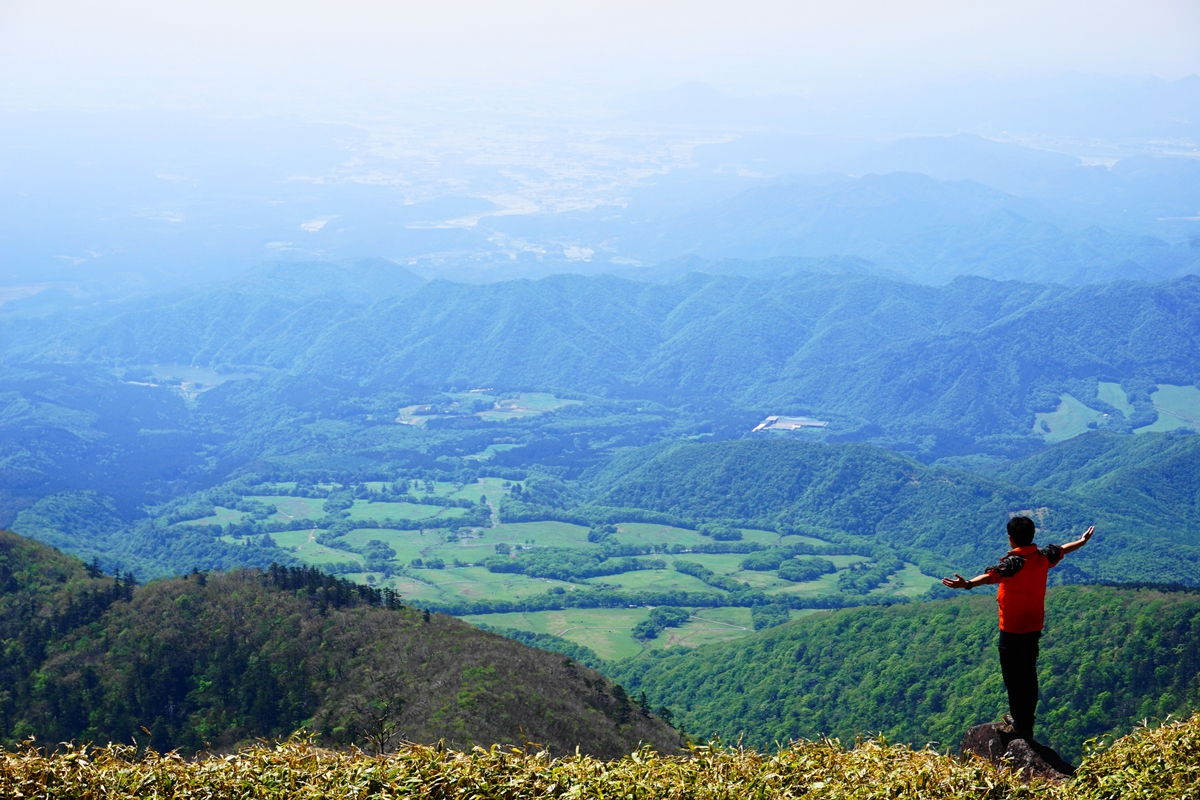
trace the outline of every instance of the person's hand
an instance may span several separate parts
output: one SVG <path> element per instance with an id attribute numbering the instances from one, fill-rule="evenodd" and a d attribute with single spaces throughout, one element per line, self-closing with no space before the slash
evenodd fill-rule
<path id="1" fill-rule="evenodd" d="M 1095 529 L 1095 525 L 1092 525 L 1083 533 L 1080 540 L 1082 544 L 1086 544 L 1090 539 L 1094 533 Z"/>
<path id="2" fill-rule="evenodd" d="M 964 589 L 970 588 L 970 582 L 957 573 L 955 573 L 953 578 L 943 578 L 941 582 L 944 585 L 949 588 Z"/>

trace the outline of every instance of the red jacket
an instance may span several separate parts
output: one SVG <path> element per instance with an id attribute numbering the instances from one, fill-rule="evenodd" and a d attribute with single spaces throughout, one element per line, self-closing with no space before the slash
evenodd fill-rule
<path id="1" fill-rule="evenodd" d="M 998 583 L 999 626 L 1002 631 L 1015 634 L 1041 631 L 1044 624 L 1044 602 L 1048 570 L 1056 565 L 1065 555 L 1059 545 L 1049 545 L 1043 548 L 1031 544 L 1011 551 L 996 565 L 987 569 L 988 583 Z"/>

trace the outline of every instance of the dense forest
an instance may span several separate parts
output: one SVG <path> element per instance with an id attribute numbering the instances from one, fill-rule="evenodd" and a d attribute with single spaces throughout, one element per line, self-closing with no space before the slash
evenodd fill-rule
<path id="1" fill-rule="evenodd" d="M 1146 436 L 1136 438 L 1092 433 L 1058 447 L 1070 449 L 1088 448 L 1091 441 L 1137 443 L 1137 456 L 1109 459 L 1103 480 L 1070 487 L 1024 486 L 958 470 L 927 466 L 899 454 L 862 444 L 813 444 L 784 440 L 748 440 L 714 443 L 666 443 L 626 454 L 591 479 L 594 505 L 651 509 L 686 520 L 731 519 L 788 531 L 889 545 L 935 574 L 940 570 L 982 570 L 1007 549 L 1003 528 L 1011 513 L 1024 510 L 1036 516 L 1044 541 L 1071 537 L 1089 524 L 1098 524 L 1105 535 L 1065 565 L 1059 580 L 1178 581 L 1200 584 L 1200 510 L 1195 501 L 1200 472 L 1189 468 L 1200 455 L 1200 437 Z M 1122 480 L 1122 462 L 1157 479 Z M 1036 466 L 1017 462 L 1000 474 L 1011 479 Z M 1053 458 L 1054 448 L 1038 458 Z M 1173 495 L 1152 503 L 1152 496 Z"/>
<path id="2" fill-rule="evenodd" d="M 987 597 L 964 597 L 922 604 L 826 612 L 769 629 L 735 642 L 687 651 L 659 651 L 611 667 L 609 674 L 656 703 L 667 705 L 687 729 L 762 748 L 797 737 L 838 736 L 848 743 L 865 732 L 879 732 L 892 741 L 953 747 L 969 725 L 998 718 L 1007 705 L 997 657 L 995 600 Z M 1068 757 L 1079 757 L 1084 740 L 1110 733 L 1121 734 L 1142 721 L 1189 714 L 1200 707 L 1200 593 L 1091 586 L 1052 588 L 1047 598 L 1047 626 L 1042 642 L 1038 733 Z"/>
<path id="3" fill-rule="evenodd" d="M 534 741 L 565 753 L 577 747 L 596 756 L 615 757 L 646 741 L 670 752 L 679 742 L 678 734 L 650 714 L 648 708 L 588 667 L 471 627 L 454 619 L 404 606 L 392 592 L 351 583 L 305 567 L 190 575 L 137 586 L 131 577 L 112 578 L 76 559 L 14 534 L 0 531 L 0 635 L 6 643 L 0 657 L 0 738 L 7 746 L 34 735 L 41 741 L 132 741 L 187 752 L 225 748 L 260 737 L 285 737 L 303 728 L 330 745 L 358 744 L 385 749 L 403 740 L 453 743 L 461 747 Z"/>

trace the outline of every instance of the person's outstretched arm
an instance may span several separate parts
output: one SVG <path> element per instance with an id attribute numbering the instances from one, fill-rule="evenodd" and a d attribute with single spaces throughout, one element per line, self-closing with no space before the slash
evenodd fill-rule
<path id="1" fill-rule="evenodd" d="M 955 572 L 954 578 L 942 578 L 942 584 L 950 588 L 963 589 L 970 589 L 991 582 L 990 576 L 986 574 L 980 575 L 968 580 Z"/>
<path id="2" fill-rule="evenodd" d="M 1060 546 L 1064 554 L 1072 552 L 1084 546 L 1090 539 L 1094 533 L 1095 529 L 1094 524 L 1085 531 L 1079 539 Z"/>

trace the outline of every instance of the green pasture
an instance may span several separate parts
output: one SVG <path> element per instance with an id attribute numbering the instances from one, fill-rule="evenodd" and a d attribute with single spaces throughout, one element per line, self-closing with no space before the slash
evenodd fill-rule
<path id="1" fill-rule="evenodd" d="M 407 571 L 409 577 L 429 586 L 418 599 L 428 599 L 447 603 L 465 600 L 471 601 L 487 599 L 513 600 L 543 594 L 555 586 L 570 591 L 573 585 L 567 582 L 536 578 L 508 573 L 492 573 L 482 567 L 468 567 L 456 568 L 448 567 L 444 569 L 411 569 Z"/>
<path id="2" fill-rule="evenodd" d="M 512 449 L 521 446 L 516 443 L 494 443 L 485 447 L 483 450 L 465 457 L 470 460 L 485 461 L 490 459 L 497 453 Z"/>
<path id="3" fill-rule="evenodd" d="M 449 495 L 453 499 L 465 499 L 478 504 L 480 496 L 487 496 L 495 506 L 500 496 L 507 491 L 503 486 L 504 480 L 500 478 L 488 477 L 480 478 L 477 482 L 465 484 Z M 492 445 L 496 446 L 508 446 L 506 445 Z"/>
<path id="4" fill-rule="evenodd" d="M 1043 437 L 1047 443 L 1057 443 L 1081 434 L 1087 431 L 1089 422 L 1098 422 L 1104 418 L 1102 413 L 1088 407 L 1069 394 L 1062 394 L 1060 400 L 1060 404 L 1054 412 L 1041 412 L 1036 414 L 1032 432 Z"/>
<path id="5" fill-rule="evenodd" d="M 476 414 L 481 418 L 498 421 L 537 415 L 560 409 L 567 406 L 581 404 L 582 401 L 557 398 L 551 393 L 532 392 L 522 393 L 515 397 L 496 400 L 497 408 Z"/>
<path id="6" fill-rule="evenodd" d="M 741 571 L 740 563 L 746 558 L 748 554 L 718 554 L 683 553 L 667 556 L 657 556 L 667 559 L 669 563 L 673 565 L 674 561 L 679 560 L 694 563 L 698 563 L 719 574 L 730 575 Z"/>
<path id="7" fill-rule="evenodd" d="M 838 573 L 823 575 L 818 580 L 801 583 L 793 583 L 786 581 L 780 581 L 780 585 L 769 593 L 784 595 L 825 595 L 838 593 Z"/>
<path id="8" fill-rule="evenodd" d="M 521 543 L 532 543 L 538 546 L 556 547 L 595 548 L 595 545 L 587 541 L 588 528 L 568 523 L 555 521 L 505 523 L 489 529 L 486 534 L 490 542 Z"/>
<path id="9" fill-rule="evenodd" d="M 490 529 L 484 529 L 482 537 L 463 537 L 457 542 L 450 542 L 443 536 L 437 544 L 429 548 L 425 557 L 436 557 L 441 558 L 448 564 L 456 559 L 466 563 L 476 563 L 490 556 L 495 555 L 494 544 L 495 540 L 487 535 Z"/>
<path id="10" fill-rule="evenodd" d="M 775 571 L 768 571 L 740 570 L 727 575 L 732 579 L 749 585 L 753 589 L 768 592 L 781 588 L 794 585 L 789 581 L 779 578 Z"/>
<path id="11" fill-rule="evenodd" d="M 872 594 L 893 594 L 915 598 L 927 592 L 934 584 L 939 583 L 941 579 L 925 575 L 915 564 L 905 563 L 904 568 L 891 576 L 888 581 L 873 591 Z"/>
<path id="12" fill-rule="evenodd" d="M 325 498 L 294 497 L 283 495 L 253 495 L 245 499 L 252 500 L 275 506 L 278 511 L 268 519 L 275 521 L 288 521 L 294 519 L 317 519 L 325 517 L 326 513 L 323 509 Z"/>
<path id="13" fill-rule="evenodd" d="M 743 608 L 715 609 L 702 608 L 693 610 L 693 618 L 682 626 L 663 629 L 656 638 L 646 642 L 648 649 L 663 649 L 680 646 L 689 647 L 728 641 L 743 637 L 754 632 L 750 609 Z M 733 614 L 721 612 L 738 612 Z"/>
<path id="14" fill-rule="evenodd" d="M 468 622 L 555 635 L 588 647 L 604 659 L 613 660 L 635 656 L 643 650 L 643 646 L 630 635 L 634 626 L 648 617 L 649 608 L 621 609 L 567 609 L 556 611 L 522 612 L 468 616 L 463 618 Z"/>
<path id="15" fill-rule="evenodd" d="M 290 531 L 271 534 L 276 543 L 282 547 L 292 549 L 296 557 L 312 566 L 321 566 L 340 563 L 348 563 L 363 564 L 363 557 L 357 554 L 327 547 L 316 542 L 315 537 L 321 531 Z"/>
<path id="16" fill-rule="evenodd" d="M 1186 428 L 1200 431 L 1200 388 L 1193 386 L 1178 386 L 1159 383 L 1157 391 L 1151 394 L 1151 400 L 1158 412 L 1158 418 L 1153 424 L 1136 429 L 1135 433 L 1162 432 Z"/>
<path id="17" fill-rule="evenodd" d="M 216 505 L 214 514 L 201 518 L 183 521 L 176 524 L 183 525 L 223 525 L 241 522 L 245 517 L 247 513 Z"/>
<path id="18" fill-rule="evenodd" d="M 782 541 L 782 537 L 777 533 L 773 531 L 765 531 L 746 528 L 742 528 L 743 541 L 752 542 L 768 546 L 774 546 L 779 545 Z"/>
<path id="19" fill-rule="evenodd" d="M 661 545 L 680 544 L 686 547 L 711 542 L 709 538 L 705 537 L 694 531 L 665 525 L 629 522 L 631 523 L 617 523 L 617 532 L 613 538 L 621 544 L 634 545 Z"/>
<path id="20" fill-rule="evenodd" d="M 719 590 L 705 584 L 697 578 L 669 569 L 661 570 L 642 570 L 590 579 L 588 583 L 595 585 L 603 585 L 631 591 L 682 591 L 715 593 L 722 594 Z"/>
<path id="21" fill-rule="evenodd" d="M 348 510 L 350 520 L 368 520 L 382 522 L 388 519 L 401 520 L 430 520 L 432 525 L 465 515 L 467 510 L 460 508 L 418 504 L 402 502 L 371 502 L 360 499 L 354 501 L 354 506 Z"/>
<path id="22" fill-rule="evenodd" d="M 412 531 L 381 528 L 354 529 L 343 537 L 348 544 L 357 547 L 362 547 L 372 540 L 382 541 L 397 552 L 394 562 L 406 566 L 413 558 L 428 558 L 427 552 L 442 543 L 438 531 Z"/>
<path id="23" fill-rule="evenodd" d="M 1126 394 L 1119 383 L 1100 381 L 1098 387 L 1098 398 L 1116 408 L 1127 418 L 1133 416 L 1134 410 Z"/>

